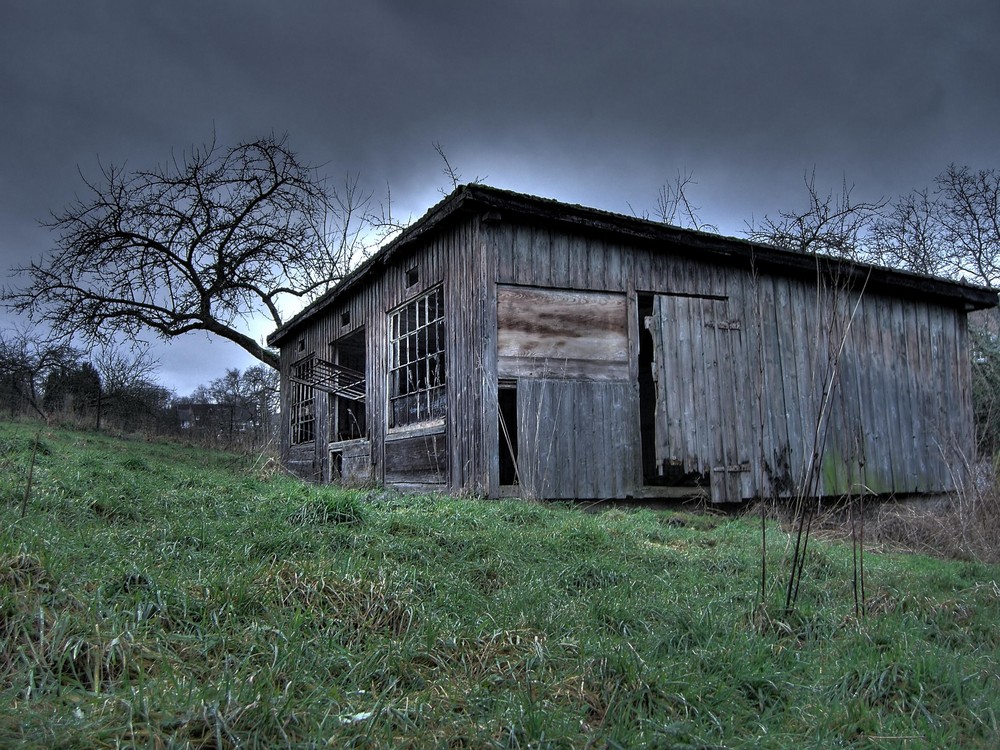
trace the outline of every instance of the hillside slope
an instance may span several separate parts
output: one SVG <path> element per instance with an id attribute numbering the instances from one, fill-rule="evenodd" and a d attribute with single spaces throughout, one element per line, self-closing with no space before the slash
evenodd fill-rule
<path id="1" fill-rule="evenodd" d="M 642 510 L 588 514 L 567 506 L 424 497 L 309 487 L 235 456 L 182 446 L 117 440 L 106 436 L 0 423 L 0 747 L 554 747 L 993 747 L 1000 744 L 1000 567 L 904 555 L 866 554 L 868 617 L 855 617 L 850 546 L 812 542 L 796 612 L 783 614 L 782 571 L 788 568 L 788 536 L 776 525 L 767 528 L 769 592 L 760 598 L 760 529 L 757 521 Z"/>

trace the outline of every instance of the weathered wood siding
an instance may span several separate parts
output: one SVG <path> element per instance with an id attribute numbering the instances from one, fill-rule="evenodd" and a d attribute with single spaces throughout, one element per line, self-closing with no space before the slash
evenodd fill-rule
<path id="1" fill-rule="evenodd" d="M 496 462 L 496 334 L 496 297 L 494 247 L 484 240 L 479 216 L 470 216 L 451 232 L 448 246 L 452 263 L 447 285 L 449 365 L 447 434 L 450 464 L 450 485 L 453 491 L 474 494 L 487 494 L 490 466 Z"/>
<path id="2" fill-rule="evenodd" d="M 678 255 L 657 252 L 597 236 L 544 226 L 504 224 L 489 228 L 489 240 L 495 247 L 499 318 L 497 375 L 518 378 L 519 470 L 523 494 L 538 497 L 569 498 L 629 497 L 642 491 L 638 374 L 638 339 L 637 290 L 682 291 L 689 294 L 720 295 L 725 292 L 725 275 L 718 268 Z M 531 340 L 531 331 L 544 322 L 544 313 L 574 300 L 600 300 L 605 311 L 590 321 L 586 312 L 564 316 L 565 324 L 540 341 Z M 585 350 L 592 364 L 571 367 L 567 357 L 556 367 L 558 346 Z M 491 494 L 499 491 L 495 464 L 490 475 Z M 494 457 L 499 448 L 494 420 L 490 437 Z"/>
<path id="3" fill-rule="evenodd" d="M 283 342 L 280 349 L 281 387 L 280 395 L 281 405 L 280 440 L 286 465 L 299 476 L 312 481 L 330 481 L 330 471 L 328 445 L 330 420 L 330 404 L 327 394 L 318 390 L 314 392 L 315 426 L 315 440 L 305 443 L 292 445 L 289 420 L 292 385 L 288 376 L 295 363 L 311 355 L 330 360 L 333 342 L 363 327 L 370 314 L 368 308 L 370 297 L 366 288 L 360 292 L 346 296 Z M 370 355 L 366 364 L 366 377 L 370 383 L 373 374 Z M 367 345 L 371 347 L 371 333 L 369 329 Z M 350 461 L 357 463 L 353 455 Z M 346 313 L 347 323 L 343 322 Z"/>
<path id="4" fill-rule="evenodd" d="M 518 400 L 519 471 L 524 496 L 532 498 L 605 498 L 624 497 L 634 492 L 640 472 L 635 442 L 638 417 L 630 383 L 529 378 L 519 381 Z"/>
<path id="5" fill-rule="evenodd" d="M 488 479 L 483 444 L 471 437 L 482 432 L 484 392 L 480 357 L 474 353 L 487 341 L 495 341 L 495 313 L 485 316 L 488 266 L 483 264 L 477 217 L 471 216 L 428 235 L 424 240 L 389 260 L 379 274 L 373 275 L 315 316 L 306 327 L 286 340 L 281 348 L 282 372 L 287 375 L 293 363 L 311 353 L 329 359 L 332 343 L 364 325 L 366 344 L 366 415 L 371 457 L 370 477 L 377 483 L 420 485 L 426 489 L 483 492 Z M 439 284 L 443 288 L 445 308 L 447 417 L 440 426 L 387 429 L 388 313 Z M 329 397 L 324 392 L 316 392 L 316 440 L 309 444 L 291 445 L 287 406 L 292 393 L 286 376 L 282 386 L 282 442 L 287 463 L 308 479 L 329 480 Z M 349 322 L 343 326 L 344 312 Z"/>
<path id="6" fill-rule="evenodd" d="M 658 445 L 664 459 L 679 460 L 711 477 L 715 500 L 734 500 L 802 491 L 812 494 L 943 492 L 954 488 L 973 442 L 965 313 L 949 306 L 842 288 L 827 279 L 753 272 L 749 255 L 729 265 L 703 263 L 680 248 L 630 245 L 550 226 L 502 224 L 491 230 L 498 283 L 516 288 L 538 286 L 577 292 L 624 293 L 628 304 L 629 381 L 609 407 L 619 413 L 621 423 L 636 423 L 622 435 L 636 457 L 640 456 L 638 416 L 637 294 L 646 293 L 670 300 L 678 329 L 665 325 L 659 331 L 660 362 L 670 361 L 669 372 L 657 372 L 664 395 Z M 587 472 L 600 444 L 595 436 L 564 437 L 580 430 L 579 419 L 560 407 L 568 386 L 540 385 L 553 369 L 533 370 L 516 364 L 518 353 L 503 329 L 506 291 L 500 286 L 499 371 L 519 378 L 519 429 L 524 429 L 519 465 L 531 455 L 537 469 L 531 490 L 553 497 L 574 496 L 573 472 Z M 548 438 L 540 442 L 522 421 L 523 411 L 544 402 L 539 393 L 547 394 Z M 614 487 L 615 496 L 623 497 L 641 488 L 641 473 L 634 458 L 625 473 L 634 478 Z M 610 491 L 611 484 L 596 488 L 581 479 L 591 492 Z M 611 466 L 621 457 L 614 452 L 600 466 Z M 671 312 L 661 306 L 659 315 L 669 322 Z M 497 488 L 494 471 L 489 487 Z M 590 440 L 592 448 L 576 450 Z"/>
<path id="7" fill-rule="evenodd" d="M 447 441 L 443 433 L 430 433 L 417 436 L 388 440 L 385 446 L 385 483 L 430 489 L 439 488 L 447 484 L 449 467 L 447 451 Z"/>
<path id="8" fill-rule="evenodd" d="M 559 498 L 629 497 L 643 490 L 639 386 L 640 297 L 654 302 L 650 325 L 656 348 L 656 453 L 659 461 L 678 462 L 710 477 L 714 500 L 736 500 L 756 496 L 861 492 L 942 492 L 954 487 L 973 437 L 965 314 L 946 305 L 846 289 L 807 277 L 753 272 L 749 257 L 734 255 L 731 264 L 707 263 L 678 245 L 641 243 L 570 227 L 462 213 L 418 236 L 282 343 L 283 405 L 292 395 L 287 375 L 294 362 L 309 354 L 329 359 L 332 343 L 363 326 L 366 346 L 367 457 L 353 447 L 342 455 L 346 471 L 368 473 L 375 482 L 496 496 L 505 493 L 499 484 L 498 383 L 514 381 L 517 389 L 518 472 L 523 496 Z M 445 306 L 447 413 L 442 423 L 387 430 L 388 313 L 440 284 Z M 282 439 L 288 466 L 311 479 L 329 479 L 329 401 L 322 392 L 316 394 L 316 441 L 291 446 L 287 415 L 282 421 Z"/>
<path id="9" fill-rule="evenodd" d="M 353 440 L 339 445 L 337 449 L 341 456 L 340 481 L 349 486 L 356 486 L 370 484 L 373 480 L 371 454 L 371 443 L 367 440 Z M 335 480 L 333 473 L 331 466 L 331 480 Z"/>
<path id="10" fill-rule="evenodd" d="M 658 465 L 680 466 L 684 472 L 710 476 L 712 500 L 716 502 L 734 502 L 753 495 L 750 467 L 754 451 L 749 424 L 750 402 L 740 400 L 740 381 L 745 378 L 747 361 L 742 352 L 742 321 L 730 312 L 727 299 L 665 295 L 656 295 L 653 314 L 645 321 L 654 341 L 654 378 L 657 388 L 655 423 L 655 453 Z"/>
<path id="11" fill-rule="evenodd" d="M 519 444 L 518 472 L 523 496 L 545 498 L 590 498 L 621 497 L 633 492 L 639 472 L 635 442 L 638 416 L 629 376 L 628 307 L 626 294 L 502 285 L 497 287 L 497 322 L 496 377 L 517 380 L 517 432 Z M 496 426 L 495 410 L 489 415 Z"/>
<path id="12" fill-rule="evenodd" d="M 736 410 L 734 430 L 739 437 L 739 463 L 749 463 L 750 473 L 740 472 L 740 496 L 877 494 L 950 491 L 962 480 L 969 447 L 973 445 L 965 314 L 953 308 L 840 287 L 832 283 L 765 275 L 756 276 L 733 269 L 727 284 L 727 316 L 741 325 L 727 337 L 743 373 L 735 378 Z"/>
<path id="13" fill-rule="evenodd" d="M 521 495 L 546 498 L 604 498 L 633 496 L 642 486 L 636 347 L 638 336 L 635 302 L 636 248 L 587 235 L 575 235 L 553 228 L 505 223 L 487 228 L 488 242 L 495 247 L 498 328 L 495 370 L 497 377 L 517 379 L 518 463 Z M 491 451 L 490 494 L 499 493 L 496 459 L 499 450 L 495 409 L 486 417 Z"/>

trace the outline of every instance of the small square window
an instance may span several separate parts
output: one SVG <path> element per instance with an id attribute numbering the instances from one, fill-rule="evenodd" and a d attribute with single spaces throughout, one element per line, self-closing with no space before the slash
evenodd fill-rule
<path id="1" fill-rule="evenodd" d="M 406 287 L 411 287 L 417 284 L 419 279 L 419 276 L 417 267 L 413 267 L 406 271 L 405 280 L 406 278 Z"/>
<path id="2" fill-rule="evenodd" d="M 304 339 L 300 339 L 297 343 L 297 347 L 296 348 L 298 352 L 301 352 L 305 350 L 305 341 Z"/>
<path id="3" fill-rule="evenodd" d="M 340 318 L 340 323 L 341 327 L 345 327 L 349 325 L 351 321 L 350 310 L 346 310 L 341 313 Z"/>

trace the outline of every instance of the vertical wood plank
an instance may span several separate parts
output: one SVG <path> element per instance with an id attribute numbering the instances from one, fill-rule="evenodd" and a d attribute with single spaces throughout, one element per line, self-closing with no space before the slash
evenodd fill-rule
<path id="1" fill-rule="evenodd" d="M 523 280 L 534 285 L 548 287 L 552 286 L 551 269 L 550 232 L 544 227 L 533 227 L 530 231 L 530 256 Z"/>
<path id="2" fill-rule="evenodd" d="M 792 317 L 803 313 L 793 309 L 790 299 L 791 293 L 791 283 L 786 279 L 775 279 L 775 327 L 777 347 L 777 361 L 780 367 L 780 379 L 775 386 L 781 389 L 783 410 L 787 435 L 786 452 L 790 478 L 797 486 L 802 480 L 802 473 L 807 452 L 807 436 L 803 428 L 802 412 L 808 400 L 804 382 L 808 364 L 806 353 L 798 350 L 791 325 Z"/>
<path id="3" fill-rule="evenodd" d="M 510 224 L 506 222 L 491 224 L 489 231 L 494 240 L 496 246 L 497 268 L 496 279 L 501 283 L 512 283 L 516 280 L 514 250 L 514 232 Z"/>
<path id="4" fill-rule="evenodd" d="M 553 232 L 550 243 L 551 263 L 551 274 L 550 281 L 553 286 L 559 288 L 566 288 L 571 286 L 570 269 L 570 252 L 571 244 L 569 236 L 563 232 Z"/>
<path id="5" fill-rule="evenodd" d="M 920 344 L 920 324 L 917 318 L 916 312 L 912 306 L 903 304 L 905 338 L 905 360 L 907 364 L 911 411 L 910 449 L 914 460 L 913 470 L 907 484 L 907 491 L 920 491 L 927 468 L 924 446 L 925 412 L 920 386 L 922 374 Z"/>

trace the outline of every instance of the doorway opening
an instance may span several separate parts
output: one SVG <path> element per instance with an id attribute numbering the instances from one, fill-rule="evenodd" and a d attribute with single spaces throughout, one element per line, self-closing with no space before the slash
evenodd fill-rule
<path id="1" fill-rule="evenodd" d="M 499 482 L 500 486 L 512 486 L 520 484 L 517 465 L 518 449 L 518 437 L 517 426 L 518 422 L 517 403 L 517 381 L 501 380 L 498 386 L 498 410 Z"/>
<path id="2" fill-rule="evenodd" d="M 664 319 L 662 308 L 656 304 L 656 294 L 640 292 L 637 296 L 637 308 L 639 337 L 638 358 L 638 375 L 640 418 L 640 436 L 643 484 L 648 487 L 669 488 L 689 488 L 692 493 L 709 485 L 709 476 L 696 471 L 687 471 L 680 461 L 658 460 L 658 440 L 663 440 L 665 435 L 664 424 L 657 424 L 657 420 L 668 420 L 667 404 L 670 399 L 665 398 L 664 389 L 677 388 L 679 384 L 676 380 L 667 381 L 668 371 L 662 362 L 657 362 L 657 345 L 654 339 L 654 330 L 658 331 L 670 322 Z M 657 314 L 659 325 L 651 326 Z M 674 378 L 679 377 L 677 373 L 672 373 Z"/>
<path id="3" fill-rule="evenodd" d="M 330 481 L 336 483 L 341 481 L 343 477 L 343 451 L 330 451 Z"/>
<path id="4" fill-rule="evenodd" d="M 656 460 L 655 439 L 656 404 L 657 400 L 656 385 L 653 375 L 654 371 L 654 342 L 646 323 L 647 318 L 653 315 L 654 295 L 649 293 L 638 293 L 637 298 L 639 342 L 638 355 L 638 375 L 640 414 L 641 461 L 644 485 L 661 484 Z"/>
<path id="5" fill-rule="evenodd" d="M 365 329 L 361 327 L 335 342 L 332 347 L 333 363 L 337 366 L 338 376 L 338 387 L 331 391 L 330 419 L 331 421 L 330 442 L 338 442 L 367 437 L 364 382 L 366 351 Z"/>

